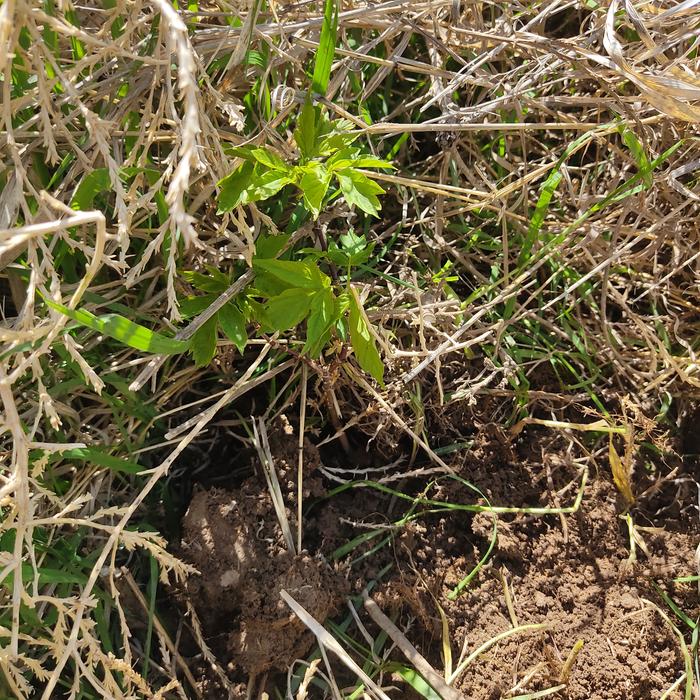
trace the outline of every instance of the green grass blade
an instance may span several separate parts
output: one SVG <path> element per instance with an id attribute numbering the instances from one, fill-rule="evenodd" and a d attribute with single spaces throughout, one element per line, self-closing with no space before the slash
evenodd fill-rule
<path id="1" fill-rule="evenodd" d="M 137 474 L 144 470 L 144 466 L 138 463 L 108 454 L 98 448 L 74 448 L 60 452 L 60 457 L 64 459 L 73 459 L 87 462 L 94 465 L 105 467 L 113 471 L 130 474 Z"/>
<path id="2" fill-rule="evenodd" d="M 183 353 L 189 349 L 189 343 L 185 341 L 169 338 L 133 322 L 122 316 L 115 314 L 108 314 L 98 317 L 86 310 L 75 310 L 53 301 L 45 299 L 46 304 L 51 308 L 67 316 L 81 325 L 108 336 L 130 347 L 150 353 L 167 355 Z"/>
<path id="3" fill-rule="evenodd" d="M 324 16 L 318 52 L 316 56 L 312 81 L 312 92 L 325 96 L 329 82 L 332 64 L 334 56 L 337 36 L 339 9 L 337 0 L 325 0 Z"/>

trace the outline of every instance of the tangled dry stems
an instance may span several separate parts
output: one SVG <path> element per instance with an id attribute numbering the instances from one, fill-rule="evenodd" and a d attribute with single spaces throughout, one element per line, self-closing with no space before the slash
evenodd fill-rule
<path id="1" fill-rule="evenodd" d="M 354 425 L 390 444 L 400 428 L 422 443 L 437 465 L 445 466 L 423 437 L 425 407 L 495 396 L 505 417 L 516 395 L 527 410 L 542 409 L 554 416 L 569 403 L 634 391 L 638 403 L 654 407 L 663 395 L 679 400 L 698 395 L 698 189 L 698 12 L 694 4 L 546 2 L 526 7 L 517 2 L 468 4 L 446 0 L 368 3 L 343 0 L 339 43 L 326 107 L 353 122 L 372 148 L 403 133 L 409 137 L 396 151 L 397 175 L 375 175 L 389 190 L 382 219 L 371 227 L 370 238 L 388 250 L 378 276 L 363 285 L 389 370 L 388 387 L 380 392 L 355 372 L 316 373 L 315 397 L 331 392 L 341 419 L 339 434 Z M 187 574 L 158 535 L 129 529 L 144 500 L 184 450 L 228 403 L 274 375 L 300 366 L 295 358 L 254 379 L 253 372 L 273 346 L 265 340 L 232 366 L 235 385 L 166 437 L 167 454 L 136 487 L 97 465 L 53 462 L 52 471 L 70 481 L 64 493 L 52 490 L 44 478 L 55 453 L 95 444 L 121 455 L 125 430 L 145 437 L 154 420 L 133 416 L 119 426 L 103 397 L 106 369 L 133 384 L 157 413 L 175 415 L 192 387 L 211 370 L 124 349 L 93 368 L 87 358 L 98 342 L 92 334 L 69 334 L 66 316 L 41 304 L 41 297 L 98 313 L 105 304 L 120 302 L 167 328 L 178 322 L 178 266 L 228 265 L 252 257 L 256 235 L 276 224 L 254 207 L 219 216 L 215 212 L 216 181 L 234 167 L 222 143 L 263 142 L 291 157 L 293 140 L 278 128 L 296 108 L 307 85 L 304 70 L 317 46 L 322 15 L 315 3 L 273 3 L 258 15 L 245 6 L 201 5 L 196 13 L 174 10 L 169 1 L 62 4 L 51 12 L 25 0 L 6 0 L 0 9 L 2 191 L 0 195 L 0 262 L 14 294 L 1 328 L 0 391 L 3 409 L 2 530 L 14 543 L 2 553 L 4 624 L 0 661 L 8 691 L 20 698 L 32 695 L 75 697 L 83 681 L 105 697 L 161 697 L 182 690 L 175 678 L 161 678 L 159 691 L 135 671 L 127 621 L 119 602 L 117 554 L 140 547 L 157 559 L 163 573 Z M 51 543 L 81 528 L 87 549 L 98 553 L 85 581 L 66 594 L 40 579 L 45 550 L 37 548 L 38 532 Z M 122 629 L 123 658 L 104 651 L 93 615 L 100 587 L 113 596 Z M 70 205 L 79 182 L 99 167 L 107 170 L 110 188 L 108 211 L 75 212 Z M 244 96 L 256 79 L 276 88 L 271 119 L 258 117 L 253 133 L 244 135 Z M 59 343 L 81 370 L 86 383 L 61 400 L 51 391 L 62 378 L 52 367 Z M 83 255 L 88 264 L 77 282 L 66 282 L 54 256 L 61 244 Z M 619 196 L 605 199 L 644 169 L 644 162 L 620 133 L 632 133 L 648 163 L 675 145 L 668 159 Z M 368 126 L 355 109 L 384 91 L 385 116 Z M 546 389 L 539 378 L 553 366 L 568 371 L 569 392 Z M 346 227 L 355 215 L 339 206 L 325 218 L 329 236 Z M 549 207 L 541 208 L 542 184 L 555 172 L 558 182 Z M 26 607 L 53 623 L 31 630 L 23 624 Z M 123 180 L 128 167 L 156 169 L 158 177 Z M 270 52 L 265 66 L 243 61 L 249 47 Z M 150 226 L 163 192 L 170 214 L 156 229 Z M 64 171 L 47 185 L 37 160 Z M 203 318 L 178 330 L 186 338 Z M 28 76 L 14 87 L 13 70 Z M 238 11 L 240 27 L 226 23 Z M 274 347 L 295 346 L 290 337 Z"/>

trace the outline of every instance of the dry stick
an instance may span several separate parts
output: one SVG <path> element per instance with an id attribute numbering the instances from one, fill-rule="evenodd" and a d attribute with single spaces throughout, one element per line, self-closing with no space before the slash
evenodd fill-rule
<path id="1" fill-rule="evenodd" d="M 377 625 L 384 630 L 404 655 L 444 700 L 465 700 L 464 696 L 456 689 L 448 685 L 445 681 L 432 667 L 428 662 L 408 640 L 404 635 L 365 592 L 364 597 L 364 607 Z"/>
<path id="2" fill-rule="evenodd" d="M 198 698 L 202 698 L 203 696 L 187 664 L 182 657 L 170 637 L 167 631 L 163 626 L 158 617 L 154 615 L 152 621 L 158 632 L 184 674 L 194 693 Z M 121 567 L 121 572 L 129 587 L 146 614 L 149 614 L 149 607 L 146 600 L 130 572 L 126 567 Z"/>
<path id="3" fill-rule="evenodd" d="M 250 268 L 240 277 L 208 307 L 187 326 L 175 335 L 176 340 L 186 340 L 192 337 L 194 333 L 227 303 L 241 292 L 254 278 L 254 271 Z M 128 388 L 135 393 L 145 384 L 162 365 L 168 357 L 167 355 L 155 355 Z"/>

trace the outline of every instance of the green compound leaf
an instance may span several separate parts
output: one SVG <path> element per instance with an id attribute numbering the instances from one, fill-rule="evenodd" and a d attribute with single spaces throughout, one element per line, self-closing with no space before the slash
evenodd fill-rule
<path id="1" fill-rule="evenodd" d="M 349 168 L 335 173 L 344 197 L 348 204 L 356 206 L 368 214 L 377 217 L 381 205 L 377 195 L 385 193 L 383 188 L 362 173 L 351 168 Z"/>
<path id="2" fill-rule="evenodd" d="M 308 314 L 314 294 L 312 290 L 299 288 L 293 288 L 284 291 L 279 295 L 270 299 L 265 307 L 266 319 L 270 326 L 276 331 L 285 331 L 296 326 L 304 320 Z"/>
<path id="3" fill-rule="evenodd" d="M 330 286 L 330 278 L 319 270 L 316 264 L 310 261 L 288 261 L 272 259 L 257 259 L 252 260 L 255 272 L 265 272 L 291 287 L 320 290 L 321 288 Z"/>

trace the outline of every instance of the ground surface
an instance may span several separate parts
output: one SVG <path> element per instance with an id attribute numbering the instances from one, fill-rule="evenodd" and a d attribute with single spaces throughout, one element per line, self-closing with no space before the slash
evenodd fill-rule
<path id="1" fill-rule="evenodd" d="M 399 514 L 391 498 L 363 488 L 317 503 L 304 523 L 309 552 L 295 557 L 287 553 L 261 473 L 247 479 L 235 490 L 197 488 L 183 523 L 181 555 L 202 573 L 191 578 L 181 596 L 190 597 L 201 617 L 205 636 L 243 698 L 246 679 L 262 674 L 269 684 L 296 659 L 307 658 L 315 639 L 278 598 L 283 587 L 320 622 L 340 611 L 346 593 L 358 593 L 388 564 L 394 565 L 378 582 L 374 599 L 406 632 L 406 636 L 439 669 L 443 669 L 441 624 L 435 601 L 443 607 L 449 627 L 454 662 L 515 625 L 546 624 L 543 629 L 518 631 L 472 661 L 455 684 L 467 698 L 507 698 L 566 684 L 555 696 L 579 700 L 637 700 L 660 697 L 683 672 L 684 664 L 677 634 L 664 614 L 672 615 L 654 585 L 658 581 L 692 618 L 700 612 L 691 583 L 668 587 L 671 579 L 693 573 L 699 532 L 693 502 L 697 496 L 684 480 L 696 467 L 689 459 L 668 483 L 659 482 L 649 488 L 633 512 L 641 543 L 636 546 L 637 562 L 630 560 L 630 533 L 623 517 L 624 504 L 606 473 L 591 474 L 579 511 L 563 515 L 500 515 L 496 548 L 484 568 L 455 601 L 446 596 L 474 567 L 492 540 L 493 514 L 427 514 L 397 531 L 392 543 L 351 566 L 361 549 L 331 565 L 334 549 L 369 526 L 396 519 Z M 515 439 L 485 437 L 453 465 L 460 475 L 482 491 L 492 505 L 564 507 L 574 502 L 582 471 L 538 428 Z M 294 440 L 280 429 L 272 442 L 283 490 L 292 493 Z M 474 502 L 473 493 L 452 480 L 430 497 L 440 501 Z M 307 444 L 309 480 L 317 497 L 324 494 L 323 481 L 318 477 L 319 453 Z M 384 680 L 391 698 L 410 697 L 409 688 L 387 674 Z M 202 674 L 203 689 L 212 699 L 223 691 L 208 671 Z M 568 672 L 563 667 L 577 641 L 583 643 Z M 683 698 L 682 687 L 666 697 Z"/>

